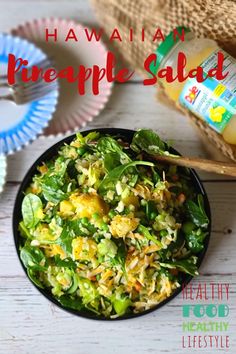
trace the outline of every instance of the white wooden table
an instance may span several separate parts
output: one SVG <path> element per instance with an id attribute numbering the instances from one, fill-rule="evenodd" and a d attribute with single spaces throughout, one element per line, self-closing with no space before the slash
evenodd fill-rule
<path id="1" fill-rule="evenodd" d="M 6 188 L 0 199 L 0 354 L 84 354 L 137 353 L 135 354 L 172 352 L 179 353 L 201 353 L 214 353 L 218 350 L 208 348 L 198 349 L 182 349 L 181 339 L 183 335 L 204 335 L 204 333 L 184 333 L 182 327 L 183 320 L 182 305 L 190 303 L 180 295 L 167 305 L 153 313 L 136 319 L 117 322 L 96 322 L 73 316 L 59 309 L 46 300 L 31 284 L 25 275 L 17 258 L 12 235 L 12 210 L 17 190 L 27 170 L 39 155 L 48 147 L 55 143 L 56 139 L 39 140 L 8 159 L 8 175 Z M 227 320 L 230 324 L 227 333 L 217 333 L 229 336 L 230 348 L 227 353 L 236 353 L 236 295 L 236 180 L 207 173 L 200 173 L 209 197 L 212 210 L 213 228 L 210 244 L 206 257 L 200 269 L 200 275 L 192 284 L 205 284 L 209 287 L 210 283 L 230 283 L 229 301 L 222 301 L 228 304 L 230 311 Z M 143 86 L 139 80 L 124 84 L 115 85 L 113 94 L 105 110 L 88 127 L 152 128 L 157 130 L 163 139 L 170 140 L 181 153 L 205 157 L 209 157 L 203 147 L 196 132 L 183 116 L 155 101 L 155 92 L 153 88 Z M 0 0 L 0 31 L 6 31 L 11 27 L 34 17 L 49 16 L 62 16 L 90 24 L 96 23 L 92 10 L 86 0 L 42 0 L 38 1 L 26 0 Z M 206 304 L 208 302 L 199 300 L 194 303 Z M 209 299 L 208 303 L 218 303 Z M 191 317 L 191 321 L 197 320 Z"/>

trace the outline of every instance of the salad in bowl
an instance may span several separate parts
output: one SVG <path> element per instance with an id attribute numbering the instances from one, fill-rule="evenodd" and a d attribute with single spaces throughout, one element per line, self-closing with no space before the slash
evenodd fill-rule
<path id="1" fill-rule="evenodd" d="M 153 153 L 169 154 L 176 153 L 151 130 L 128 131 L 120 129 L 99 129 L 95 131 L 79 133 L 58 143 L 38 159 L 25 178 L 18 194 L 14 214 L 14 231 L 17 249 L 23 266 L 28 276 L 41 292 L 55 303 L 71 312 L 87 317 L 102 319 L 128 318 L 152 311 L 166 302 L 180 292 L 182 285 L 198 273 L 198 268 L 207 248 L 210 230 L 210 214 L 208 201 L 205 192 L 194 171 L 172 165 L 166 165 L 154 162 Z"/>

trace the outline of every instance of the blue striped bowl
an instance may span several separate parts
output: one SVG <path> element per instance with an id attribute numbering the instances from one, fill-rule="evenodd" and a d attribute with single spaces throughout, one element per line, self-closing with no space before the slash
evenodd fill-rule
<path id="1" fill-rule="evenodd" d="M 49 123 L 52 118 L 55 111 L 58 99 L 58 93 L 59 89 L 57 84 L 56 88 L 51 92 L 38 100 L 22 105 L 17 105 L 13 102 L 6 100 L 0 100 L 0 155 L 3 154 L 7 155 L 19 150 L 37 137 Z M 0 76 L 7 74 L 8 62 L 8 54 L 14 54 L 17 59 L 18 57 L 29 61 L 28 67 L 37 64 L 46 58 L 46 54 L 34 45 L 26 40 L 6 34 L 0 33 Z M 5 93 L 6 89 L 2 92 L 0 87 L 0 95 Z"/>

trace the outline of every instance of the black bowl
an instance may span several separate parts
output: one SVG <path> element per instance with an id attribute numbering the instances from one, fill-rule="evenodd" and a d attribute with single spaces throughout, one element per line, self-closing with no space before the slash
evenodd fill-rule
<path id="1" fill-rule="evenodd" d="M 22 242 L 23 241 L 18 228 L 19 223 L 22 219 L 21 207 L 24 196 L 24 192 L 31 182 L 33 176 L 38 172 L 36 167 L 43 162 L 52 159 L 57 153 L 59 148 L 65 143 L 70 143 L 75 138 L 75 134 L 65 138 L 51 147 L 38 158 L 29 170 L 24 178 L 17 195 L 13 213 L 13 227 L 14 239 L 17 253 L 22 266 L 27 276 L 27 272 L 20 258 L 20 253 L 19 249 Z M 91 319 L 111 321 L 134 318 L 151 312 L 163 306 L 174 298 L 182 291 L 182 287 L 178 288 L 171 296 L 157 305 L 150 309 L 136 314 L 127 314 L 115 319 L 106 318 L 89 312 L 75 310 L 63 307 L 52 295 L 49 290 L 39 288 L 31 281 L 34 286 L 49 300 L 62 309 L 75 315 Z M 194 170 L 190 169 L 190 177 L 192 181 L 192 185 L 196 192 L 203 195 L 206 213 L 209 219 L 208 231 L 208 235 L 205 240 L 204 244 L 204 248 L 198 255 L 198 268 L 200 265 L 205 255 L 209 243 L 211 228 L 211 218 L 210 207 L 206 192 L 198 176 Z M 92 131 L 97 131 L 103 134 L 108 134 L 119 137 L 128 142 L 131 141 L 135 131 L 131 130 L 116 128 L 102 128 L 100 129 L 95 129 L 83 131 L 82 134 L 84 135 Z M 181 285 L 187 284 L 192 280 L 192 276 L 183 273 L 181 281 Z M 170 152 L 177 154 L 180 154 L 171 147 Z"/>

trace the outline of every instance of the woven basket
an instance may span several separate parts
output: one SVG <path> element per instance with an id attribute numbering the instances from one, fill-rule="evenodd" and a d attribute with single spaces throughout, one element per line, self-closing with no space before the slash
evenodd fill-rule
<path id="1" fill-rule="evenodd" d="M 220 46 L 232 55 L 236 56 L 236 2 L 228 0 L 150 0 L 91 0 L 100 21 L 107 35 L 110 36 L 114 28 L 118 28 L 122 38 L 122 42 L 116 41 L 113 42 L 125 59 L 138 72 L 143 76 L 146 76 L 143 66 L 144 61 L 150 53 L 156 52 L 157 42 L 145 39 L 142 43 L 140 34 L 143 28 L 145 29 L 146 38 L 152 38 L 157 28 L 161 29 L 162 33 L 167 34 L 174 28 L 178 26 L 185 26 L 189 28 L 198 36 L 203 36 L 217 40 Z M 208 143 L 210 142 L 215 146 L 226 156 L 235 161 L 236 161 L 236 146 L 230 145 L 225 142 L 222 137 L 201 120 L 192 114 L 176 105 L 176 109 L 181 109 L 192 121 L 199 130 L 204 141 Z M 128 36 L 130 27 L 134 30 L 134 41 L 130 42 Z M 165 101 L 173 105 L 174 103 L 166 98 Z M 139 39 L 135 40 L 135 33 Z"/>

